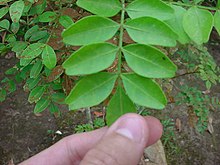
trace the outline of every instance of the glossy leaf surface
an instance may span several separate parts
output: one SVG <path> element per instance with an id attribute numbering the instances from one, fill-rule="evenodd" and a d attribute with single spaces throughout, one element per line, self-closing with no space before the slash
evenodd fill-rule
<path id="1" fill-rule="evenodd" d="M 176 34 L 170 27 L 161 21 L 158 20 L 154 18 L 148 17 L 143 17 L 135 19 L 128 21 L 125 25 L 125 27 L 129 35 L 135 42 L 143 44 L 159 45 L 164 46 L 175 46 L 176 44 L 176 40 L 178 36 Z"/>
<path id="2" fill-rule="evenodd" d="M 147 16 L 156 18 L 160 20 L 166 20 L 172 18 L 174 12 L 172 8 L 161 1 L 159 0 L 135 0 L 126 7 L 126 10 L 130 18 L 131 17 L 133 19 L 142 17 L 146 17 Z"/>
<path id="3" fill-rule="evenodd" d="M 82 45 L 86 45 L 94 43 L 101 42 L 105 41 L 113 37 L 119 28 L 119 24 L 115 22 L 110 19 L 98 16 L 90 16 L 82 19 L 71 26 L 66 30 L 64 31 L 62 35 L 63 37 L 63 41 L 67 44 L 78 46 Z"/>
<path id="4" fill-rule="evenodd" d="M 107 108 L 107 114 L 106 116 L 107 124 L 110 125 L 116 121 L 119 117 L 127 113 L 136 113 L 136 110 L 134 104 L 126 94 L 124 90 L 121 86 L 118 86 L 116 93 L 114 95 L 111 99 Z"/>
<path id="5" fill-rule="evenodd" d="M 175 12 L 174 13 L 174 18 L 172 19 L 167 20 L 166 23 L 171 26 L 174 31 L 175 31 L 178 36 L 178 40 L 181 44 L 185 44 L 190 42 L 190 38 L 189 37 L 185 31 L 183 27 L 183 20 L 184 14 L 188 11 L 182 7 L 173 5 L 172 8 L 173 8 Z"/>
<path id="6" fill-rule="evenodd" d="M 66 71 L 67 76 L 68 75 L 77 75 L 90 74 L 98 72 L 103 70 L 109 67 L 114 61 L 116 57 L 116 54 L 118 50 L 118 47 L 112 44 L 106 43 L 100 43 L 98 44 L 94 44 L 82 47 L 82 48 L 75 52 L 63 63 L 63 67 Z"/>
<path id="7" fill-rule="evenodd" d="M 117 78 L 117 75 L 109 74 L 111 73 L 106 73 L 102 72 L 102 73 L 95 74 L 93 75 L 87 76 L 80 80 L 72 90 L 68 96 L 65 101 L 69 106 L 70 109 L 73 110 L 81 108 L 90 107 L 99 104 L 107 98 L 110 94 L 114 86 L 115 82 Z"/>
<path id="8" fill-rule="evenodd" d="M 78 0 L 77 3 L 78 6 L 89 11 L 94 14 L 96 14 L 100 16 L 107 17 L 111 17 L 117 14 L 121 9 L 121 5 L 119 1 L 117 0 Z"/>
<path id="9" fill-rule="evenodd" d="M 133 44 L 125 47 L 122 50 L 125 56 L 127 62 L 129 66 L 133 71 L 142 76 L 152 78 L 169 78 L 174 76 L 177 69 L 175 65 L 172 62 L 166 55 L 159 50 L 150 46 L 138 44 Z"/>
<path id="10" fill-rule="evenodd" d="M 158 84 L 152 80 L 147 78 L 141 77 L 135 74 L 124 74 L 120 77 L 122 77 L 123 83 L 127 94 L 131 100 L 135 103 L 139 105 L 144 106 L 151 108 L 158 109 L 163 109 L 165 106 L 167 102 L 166 98 L 163 92 Z"/>
<path id="11" fill-rule="evenodd" d="M 186 13 L 184 16 L 183 21 L 183 25 L 184 29 L 188 35 L 195 43 L 200 44 L 207 42 L 209 39 L 210 34 L 213 27 L 214 20 L 212 15 L 209 11 L 197 8 L 198 7 L 191 7 Z"/>

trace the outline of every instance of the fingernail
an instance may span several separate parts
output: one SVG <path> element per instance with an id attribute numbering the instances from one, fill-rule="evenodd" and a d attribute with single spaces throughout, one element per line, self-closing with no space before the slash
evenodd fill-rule
<path id="1" fill-rule="evenodd" d="M 140 142 L 142 141 L 143 137 L 143 125 L 142 127 L 143 122 L 138 118 L 124 118 L 126 119 L 122 119 L 118 125 L 117 130 L 116 128 L 116 133 L 117 133 L 130 139 L 134 141 L 139 143 Z"/>

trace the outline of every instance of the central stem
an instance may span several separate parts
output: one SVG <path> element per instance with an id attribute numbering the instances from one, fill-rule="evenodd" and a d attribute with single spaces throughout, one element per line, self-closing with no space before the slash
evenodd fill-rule
<path id="1" fill-rule="evenodd" d="M 119 48 L 118 55 L 118 74 L 121 74 L 121 70 L 122 58 L 122 52 L 123 40 L 124 26 L 125 10 L 125 0 L 121 0 L 122 6 L 121 16 L 120 27 L 119 43 L 118 44 Z"/>

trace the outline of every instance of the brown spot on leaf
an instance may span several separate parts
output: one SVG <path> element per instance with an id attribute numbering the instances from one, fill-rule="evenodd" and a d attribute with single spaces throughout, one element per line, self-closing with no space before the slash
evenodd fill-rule
<path id="1" fill-rule="evenodd" d="M 59 65 L 55 67 L 52 71 L 50 75 L 48 76 L 47 81 L 50 82 L 54 81 L 55 80 L 61 76 L 63 74 L 64 70 L 61 65 Z"/>
<path id="2" fill-rule="evenodd" d="M 62 84 L 64 91 L 66 95 L 70 95 L 69 94 L 71 91 L 73 87 L 73 82 L 70 78 L 69 76 L 65 75 L 63 77 L 64 80 Z"/>

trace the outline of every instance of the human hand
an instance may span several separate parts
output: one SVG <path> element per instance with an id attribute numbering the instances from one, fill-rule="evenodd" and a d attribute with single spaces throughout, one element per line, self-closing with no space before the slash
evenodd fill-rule
<path id="1" fill-rule="evenodd" d="M 143 117 L 139 115 L 135 114 L 126 114 L 118 119 L 110 128 L 105 127 L 97 130 L 86 133 L 78 134 L 73 135 L 66 137 L 52 146 L 18 165 L 85 165 L 137 165 L 144 151 L 144 148 L 153 144 L 161 137 L 162 133 L 162 126 L 160 122 L 156 118 L 150 117 Z"/>

